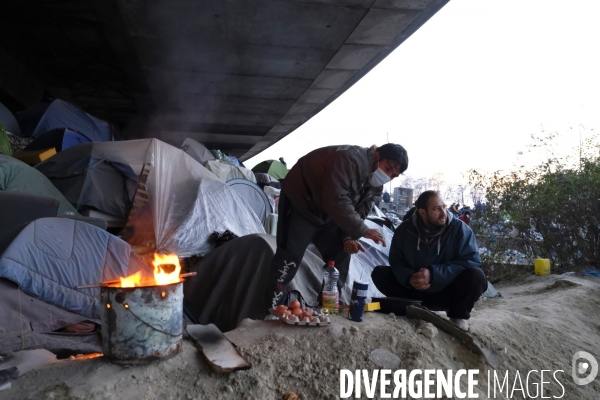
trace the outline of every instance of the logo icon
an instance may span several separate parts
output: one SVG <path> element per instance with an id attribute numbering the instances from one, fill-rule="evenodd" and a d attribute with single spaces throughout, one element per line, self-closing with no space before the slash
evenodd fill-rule
<path id="1" fill-rule="evenodd" d="M 598 362 L 591 354 L 584 351 L 578 351 L 573 355 L 572 362 L 572 377 L 575 384 L 581 386 L 586 385 L 593 381 L 597 377 L 598 373 Z M 586 372 L 589 375 L 585 376 Z"/>

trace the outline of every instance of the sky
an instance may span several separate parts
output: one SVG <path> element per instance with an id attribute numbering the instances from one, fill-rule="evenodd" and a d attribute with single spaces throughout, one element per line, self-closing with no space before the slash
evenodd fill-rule
<path id="1" fill-rule="evenodd" d="M 427 177 L 441 172 L 449 184 L 464 182 L 464 173 L 471 169 L 486 171 L 511 170 L 517 161 L 516 154 L 531 142 L 531 135 L 544 131 L 561 133 L 559 147 L 565 149 L 578 145 L 580 132 L 584 138 L 600 126 L 600 25 L 597 21 L 600 11 L 600 0 L 572 0 L 568 2 L 551 0 L 452 0 L 423 26 L 357 83 L 313 118 L 274 145 L 244 163 L 249 168 L 266 159 L 284 158 L 290 167 L 301 157 L 312 150 L 329 145 L 348 144 L 366 146 L 393 142 L 405 146 L 409 156 L 409 167 L 405 174 L 414 177 Z M 536 164 L 544 154 L 535 152 L 518 161 Z M 400 176 L 391 183 L 400 187 L 404 178 Z"/>

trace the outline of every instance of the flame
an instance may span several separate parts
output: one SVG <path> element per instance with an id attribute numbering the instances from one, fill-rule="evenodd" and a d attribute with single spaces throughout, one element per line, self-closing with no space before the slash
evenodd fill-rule
<path id="1" fill-rule="evenodd" d="M 142 276 L 140 271 L 138 271 L 138 272 L 125 278 L 120 278 L 121 283 L 121 287 L 132 287 L 141 286 L 141 278 Z"/>
<path id="2" fill-rule="evenodd" d="M 181 269 L 178 256 L 173 254 L 171 255 L 160 255 L 155 253 L 154 257 L 154 261 L 152 263 L 154 266 L 154 276 L 156 281 L 156 285 L 165 285 L 178 282 L 180 281 L 180 277 L 179 277 Z M 160 266 L 166 264 L 170 264 L 176 266 L 172 272 L 167 272 Z"/>

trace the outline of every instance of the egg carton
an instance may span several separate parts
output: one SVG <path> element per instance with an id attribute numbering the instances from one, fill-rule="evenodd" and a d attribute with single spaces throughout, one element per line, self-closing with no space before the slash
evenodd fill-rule
<path id="1" fill-rule="evenodd" d="M 307 317 L 300 317 L 293 315 L 287 316 L 284 314 L 277 313 L 275 308 L 269 310 L 270 314 L 291 325 L 306 326 L 320 326 L 331 325 L 331 319 L 328 317 L 313 310 L 313 320 L 311 323 Z"/>

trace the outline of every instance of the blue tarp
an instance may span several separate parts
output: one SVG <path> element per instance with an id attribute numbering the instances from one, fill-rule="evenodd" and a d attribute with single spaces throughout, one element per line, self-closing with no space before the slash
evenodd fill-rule
<path id="1" fill-rule="evenodd" d="M 35 137 L 41 135 L 54 129 L 63 128 L 68 128 L 85 136 L 91 141 L 99 142 L 112 140 L 112 133 L 109 124 L 88 114 L 74 105 L 65 101 L 57 99 L 49 103 L 39 103 L 27 108 L 16 116 L 20 126 L 22 136 L 30 137 Z"/>
<path id="2" fill-rule="evenodd" d="M 61 218 L 41 218 L 29 224 L 13 241 L 0 257 L 0 277 L 8 279 L 18 284 L 23 291 L 46 302 L 70 311 L 93 318 L 100 318 L 100 288 L 76 290 L 76 286 L 96 283 L 130 275 L 141 270 L 146 277 L 153 273 L 132 253 L 129 244 L 103 230 L 85 222 Z"/>
<path id="3" fill-rule="evenodd" d="M 30 144 L 25 147 L 24 151 L 37 150 L 42 150 L 50 148 L 55 148 L 57 152 L 59 152 L 78 144 L 92 142 L 87 137 L 77 132 L 72 131 L 68 128 L 58 128 L 50 131 L 36 137 Z"/>

